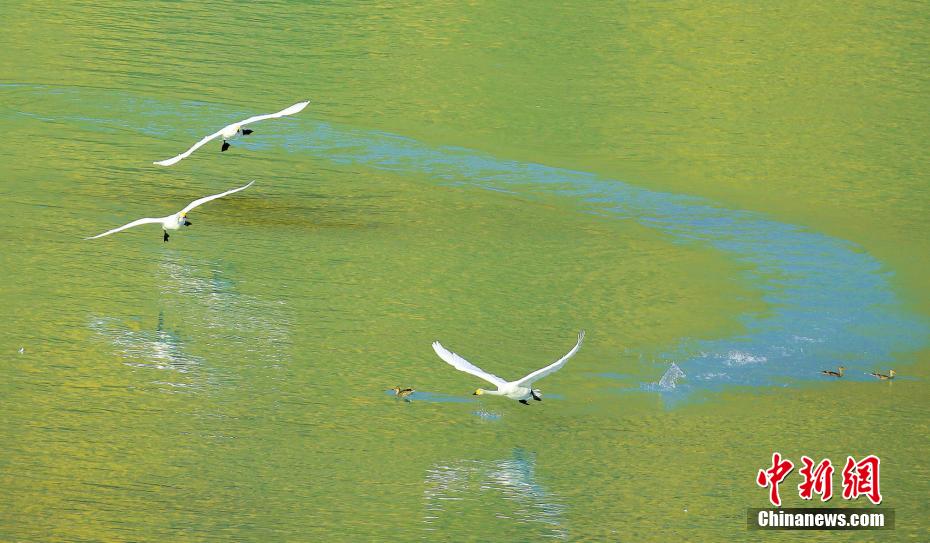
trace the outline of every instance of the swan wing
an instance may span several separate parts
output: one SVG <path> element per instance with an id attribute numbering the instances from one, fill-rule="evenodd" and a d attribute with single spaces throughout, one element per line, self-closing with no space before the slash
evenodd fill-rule
<path id="1" fill-rule="evenodd" d="M 154 223 L 162 223 L 167 217 L 163 218 L 144 218 L 136 220 L 124 225 L 92 237 L 84 238 L 85 240 L 96 239 L 128 229 L 140 225 Z"/>
<path id="2" fill-rule="evenodd" d="M 536 381 L 562 368 L 572 356 L 576 354 L 581 347 L 585 334 L 583 329 L 579 334 L 576 345 L 565 355 L 557 361 L 541 369 L 535 371 L 516 382 L 521 386 L 529 386 Z"/>
<path id="3" fill-rule="evenodd" d="M 222 193 L 207 196 L 196 200 L 187 205 L 180 213 L 185 214 L 197 207 L 212 200 L 220 198 L 245 189 L 252 185 L 255 181 L 253 180 L 244 186 L 226 191 Z"/>
<path id="4" fill-rule="evenodd" d="M 489 373 L 475 366 L 457 354 L 446 349 L 438 341 L 434 341 L 432 346 L 437 355 L 444 361 L 459 370 L 470 374 L 485 380 L 499 388 L 508 384 L 505 380 L 495 375 Z"/>
<path id="5" fill-rule="evenodd" d="M 174 164 L 187 157 L 196 150 L 212 140 L 218 137 L 222 134 L 222 130 L 205 137 L 195 144 L 188 150 L 172 158 L 155 162 L 152 164 L 163 166 L 169 166 Z"/>
<path id="6" fill-rule="evenodd" d="M 254 116 L 237 123 L 241 126 L 243 126 L 263 120 L 296 114 L 305 108 L 309 104 L 309 100 L 307 101 L 302 101 L 276 113 Z"/>

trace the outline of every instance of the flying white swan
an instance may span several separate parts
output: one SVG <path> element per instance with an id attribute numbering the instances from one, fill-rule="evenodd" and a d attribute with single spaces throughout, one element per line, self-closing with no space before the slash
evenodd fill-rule
<path id="1" fill-rule="evenodd" d="M 566 363 L 580 348 L 585 335 L 583 330 L 579 333 L 576 345 L 564 356 L 557 361 L 518 380 L 508 382 L 475 366 L 457 354 L 446 349 L 437 341 L 433 342 L 432 346 L 437 355 L 447 363 L 459 370 L 481 378 L 496 386 L 498 390 L 489 390 L 478 388 L 473 395 L 487 394 L 504 396 L 529 406 L 528 398 L 532 398 L 538 401 L 542 401 L 541 391 L 532 388 L 532 383 L 562 368 Z"/>
<path id="2" fill-rule="evenodd" d="M 154 162 L 154 164 L 162 166 L 170 166 L 189 156 L 196 150 L 210 141 L 218 137 L 222 137 L 223 141 L 221 151 L 226 151 L 229 147 L 228 140 L 232 139 L 241 135 L 248 135 L 253 133 L 253 130 L 245 128 L 245 126 L 263 120 L 296 114 L 305 108 L 309 103 L 309 101 L 303 101 L 287 108 L 276 113 L 263 115 L 257 115 L 236 123 L 231 124 L 227 126 L 215 133 L 205 137 L 195 144 L 188 150 L 172 158 L 160 161 Z"/>
<path id="3" fill-rule="evenodd" d="M 168 230 L 178 230 L 183 226 L 189 226 L 193 223 L 187 220 L 187 214 L 195 208 L 209 201 L 223 197 L 245 189 L 253 184 L 254 180 L 244 186 L 221 193 L 197 199 L 175 214 L 160 218 L 145 218 L 139 219 L 122 226 L 92 237 L 85 238 L 86 240 L 99 238 L 140 225 L 153 223 L 157 223 L 161 224 L 164 231 L 163 239 L 166 243 L 169 239 Z"/>

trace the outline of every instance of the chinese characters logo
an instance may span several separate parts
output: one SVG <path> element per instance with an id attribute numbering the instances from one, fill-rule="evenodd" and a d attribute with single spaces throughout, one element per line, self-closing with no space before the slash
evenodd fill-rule
<path id="1" fill-rule="evenodd" d="M 857 462 L 853 457 L 848 457 L 842 472 L 842 497 L 846 500 L 855 500 L 865 495 L 874 505 L 881 504 L 882 498 L 880 491 L 879 476 L 880 459 L 874 455 L 870 455 Z M 829 459 L 824 459 L 815 464 L 814 460 L 806 456 L 801 456 L 802 465 L 798 471 L 803 481 L 797 486 L 799 496 L 805 500 L 813 499 L 814 494 L 818 494 L 822 502 L 828 502 L 833 496 L 833 480 L 834 467 Z M 779 486 L 787 477 L 795 467 L 794 463 L 775 452 L 772 456 L 771 468 L 759 470 L 755 481 L 760 487 L 769 489 L 769 500 L 776 507 L 781 507 L 781 498 L 779 492 Z"/>

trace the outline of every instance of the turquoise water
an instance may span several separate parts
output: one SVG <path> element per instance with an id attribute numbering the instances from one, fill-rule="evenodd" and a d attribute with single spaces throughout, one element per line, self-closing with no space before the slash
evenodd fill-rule
<path id="1" fill-rule="evenodd" d="M 928 322 L 903 305 L 890 285 L 891 272 L 856 244 L 773 220 L 760 213 L 730 209 L 703 198 L 671 194 L 640 188 L 616 179 L 538 164 L 517 162 L 458 147 L 432 147 L 400 135 L 338 126 L 306 117 L 279 122 L 272 133 L 236 143 L 249 150 L 276 148 L 292 154 L 303 154 L 342 165 L 358 165 L 404 175 L 424 175 L 442 184 L 473 186 L 498 192 L 539 198 L 550 195 L 566 198 L 585 206 L 588 211 L 633 220 L 663 233 L 676 243 L 709 245 L 748 268 L 744 277 L 767 304 L 765 311 L 738 316 L 745 332 L 735 336 L 703 340 L 688 340 L 649 354 L 661 359 L 657 364 L 677 363 L 691 379 L 673 391 L 679 393 L 695 389 L 718 389 L 725 384 L 761 386 L 819 379 L 818 368 L 846 365 L 851 380 L 867 380 L 877 361 L 891 361 L 896 354 L 927 348 Z M 245 113 L 198 102 L 171 104 L 119 94 L 94 92 L 71 88 L 50 91 L 77 102 L 115 104 L 148 121 L 144 126 L 132 125 L 101 110 L 87 116 L 44 118 L 48 122 L 90 124 L 102 131 L 127 130 L 172 141 L 197 141 L 199 133 L 178 126 L 224 126 Z M 14 87 L 19 92 L 51 92 L 28 85 Z M 40 113 L 14 110 L 13 114 L 42 118 Z M 188 160 L 209 160 L 206 149 Z M 649 382 L 642 384 L 648 390 L 659 390 Z"/>
<path id="2" fill-rule="evenodd" d="M 928 349 L 930 230 L 925 169 L 928 119 L 924 4 L 528 3 L 137 3 L 6 2 L 0 44 L 0 160 L 3 164 L 0 269 L 0 541 L 536 541 L 757 541 L 759 533 L 746 531 L 745 510 L 768 502 L 754 478 L 775 450 L 792 459 L 881 456 L 884 503 L 898 514 L 894 533 L 806 533 L 808 541 L 927 540 L 930 419 Z M 586 344 L 564 369 L 540 382 L 546 401 L 528 406 L 470 394 L 482 382 L 443 363 L 428 347 L 436 339 L 498 376 L 519 377 L 565 353 L 582 327 Z M 153 166 L 231 121 L 280 109 L 307 97 L 312 104 L 297 116 L 257 124 L 225 154 L 214 141 L 172 168 Z M 158 227 L 142 227 L 91 242 L 83 239 L 138 217 L 174 212 L 195 198 L 246 184 L 251 188 L 197 209 L 192 225 L 163 244 Z M 416 387 L 411 403 L 395 400 L 387 388 Z M 892 382 L 872 380 L 865 373 L 895 368 L 900 376 Z M 818 373 L 840 364 L 851 368 L 841 380 Z M 809 506 L 784 485 L 785 505 Z M 867 506 L 836 498 L 829 505 Z"/>

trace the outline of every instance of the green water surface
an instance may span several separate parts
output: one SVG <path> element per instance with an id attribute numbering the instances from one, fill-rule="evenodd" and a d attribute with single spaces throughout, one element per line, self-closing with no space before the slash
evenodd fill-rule
<path id="1" fill-rule="evenodd" d="M 681 342 L 738 335 L 741 315 L 767 312 L 762 293 L 743 278 L 744 265 L 708 247 L 680 244 L 632 220 L 594 214 L 585 202 L 548 195 L 514 195 L 324 160 L 279 148 L 238 146 L 221 156 L 213 143 L 171 169 L 152 166 L 234 119 L 312 99 L 302 116 L 339 125 L 405 135 L 434 146 L 455 145 L 518 160 L 588 171 L 657 190 L 701 196 L 854 242 L 884 263 L 896 295 L 920 318 L 929 317 L 930 219 L 927 202 L 929 10 L 925 4 L 775 3 L 437 3 L 21 2 L 0 1 L 0 127 L 0 241 L 0 541 L 535 541 L 756 541 L 763 536 L 745 529 L 745 508 L 765 506 L 767 493 L 753 482 L 776 449 L 791 459 L 880 455 L 884 506 L 897 510 L 895 532 L 763 533 L 765 540 L 927 540 L 930 390 L 926 351 L 875 361 L 876 371 L 896 367 L 902 377 L 891 383 L 831 381 L 806 386 L 729 389 L 670 406 L 638 386 L 662 377 L 662 351 Z M 428 346 L 437 339 L 488 370 L 513 379 L 561 356 L 584 327 L 588 342 L 565 369 L 541 382 L 546 400 L 529 408 L 496 397 L 476 401 L 468 394 L 482 382 L 442 364 Z M 251 189 L 196 210 L 192 227 L 163 244 L 157 226 L 91 241 L 81 239 L 143 216 L 170 214 L 195 198 L 253 180 Z M 131 104 L 155 101 L 184 125 L 169 133 Z M 412 403 L 399 402 L 383 391 L 395 384 L 419 389 Z M 794 473 L 781 490 L 787 506 L 801 507 Z M 258 138 L 297 118 L 256 125 Z M 831 506 L 867 506 L 837 498 Z"/>

